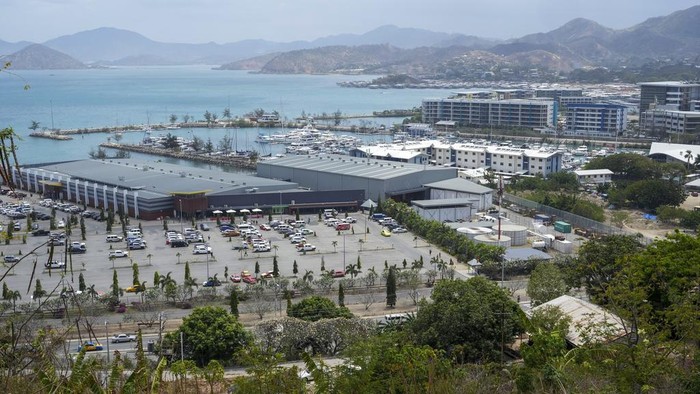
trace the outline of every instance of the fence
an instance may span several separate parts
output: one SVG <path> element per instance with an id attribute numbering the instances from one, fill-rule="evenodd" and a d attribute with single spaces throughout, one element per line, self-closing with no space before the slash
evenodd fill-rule
<path id="1" fill-rule="evenodd" d="M 621 235 L 637 235 L 637 233 L 624 229 L 612 226 L 587 218 L 565 211 L 561 210 L 529 200 L 506 193 L 504 193 L 502 200 L 506 203 L 515 205 L 526 210 L 530 210 L 552 216 L 557 220 L 561 220 L 569 223 L 574 227 L 582 228 L 597 234 L 608 235 L 620 234 Z M 528 218 L 525 212 L 521 212 L 524 216 L 520 219 L 525 221 L 525 223 L 517 223 L 523 225 L 531 224 L 532 218 Z M 647 237 L 643 237 L 639 240 L 645 244 L 650 244 L 653 240 Z"/>

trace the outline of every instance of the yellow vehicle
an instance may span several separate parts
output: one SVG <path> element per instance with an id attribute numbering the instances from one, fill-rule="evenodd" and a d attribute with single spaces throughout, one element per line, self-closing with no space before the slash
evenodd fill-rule
<path id="1" fill-rule="evenodd" d="M 381 235 L 385 237 L 390 237 L 391 235 L 391 231 L 387 228 L 383 228 L 381 232 Z"/>
<path id="2" fill-rule="evenodd" d="M 138 293 L 145 290 L 142 286 L 137 284 L 138 285 L 133 285 L 125 289 L 125 292 L 130 293 Z"/>
<path id="3" fill-rule="evenodd" d="M 85 348 L 85 351 L 99 351 L 103 350 L 103 346 L 98 342 L 89 341 L 85 341 L 82 345 L 79 346 L 77 350 L 80 351 Z"/>

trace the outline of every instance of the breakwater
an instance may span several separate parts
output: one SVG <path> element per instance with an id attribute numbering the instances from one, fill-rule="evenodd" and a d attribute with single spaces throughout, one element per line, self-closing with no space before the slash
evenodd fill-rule
<path id="1" fill-rule="evenodd" d="M 218 165 L 224 165 L 233 166 L 239 168 L 256 169 L 257 157 L 237 156 L 210 156 L 203 153 L 182 152 L 173 150 L 139 145 L 108 142 L 100 144 L 100 147 L 154 155 L 201 162 Z"/>

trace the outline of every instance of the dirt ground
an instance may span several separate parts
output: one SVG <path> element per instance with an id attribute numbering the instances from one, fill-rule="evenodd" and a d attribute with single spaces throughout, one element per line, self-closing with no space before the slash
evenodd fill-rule
<path id="1" fill-rule="evenodd" d="M 671 225 L 667 225 L 656 221 L 645 219 L 643 212 L 632 210 L 626 210 L 629 214 L 628 218 L 624 223 L 624 228 L 632 231 L 641 233 L 649 238 L 659 238 L 663 237 L 668 233 L 674 231 L 675 227 Z M 689 196 L 680 207 L 687 210 L 693 210 L 694 207 L 700 205 L 700 196 L 697 197 Z M 609 217 L 613 211 L 606 211 L 606 213 Z"/>

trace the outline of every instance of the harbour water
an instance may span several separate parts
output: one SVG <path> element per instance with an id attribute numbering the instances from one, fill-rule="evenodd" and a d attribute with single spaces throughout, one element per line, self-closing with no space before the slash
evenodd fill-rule
<path id="1" fill-rule="evenodd" d="M 336 82 L 369 79 L 373 76 L 321 75 L 275 75 L 255 74 L 243 71 L 217 71 L 208 66 L 181 66 L 177 67 L 131 67 L 85 70 L 17 71 L 0 73 L 0 128 L 13 127 L 22 140 L 18 142 L 18 159 L 28 164 L 89 158 L 88 153 L 111 136 L 100 133 L 74 136 L 74 140 L 62 141 L 29 137 L 31 121 L 40 122 L 40 128 L 56 128 L 60 129 L 98 127 L 138 124 L 142 125 L 168 123 L 171 114 L 175 114 L 181 122 L 185 114 L 194 119 L 203 119 L 206 111 L 217 114 L 221 118 L 225 108 L 229 108 L 232 117 L 241 116 L 260 108 L 268 112 L 277 111 L 283 119 L 294 119 L 303 113 L 310 115 L 331 114 L 339 110 L 346 115 L 360 115 L 390 109 L 407 109 L 420 106 L 423 99 L 447 96 L 451 90 L 431 89 L 410 89 L 384 90 L 341 88 Z M 211 139 L 215 145 L 225 134 L 234 139 L 237 150 L 257 150 L 261 155 L 278 153 L 284 147 L 271 145 L 265 146 L 254 143 L 258 133 L 280 133 L 282 129 L 184 129 L 163 131 L 187 138 L 197 136 L 205 140 Z M 363 124 L 371 127 L 388 126 L 400 120 L 395 118 L 372 118 L 360 120 L 347 120 L 343 124 Z M 144 132 L 123 133 L 122 142 L 136 143 L 144 138 Z M 387 136 L 361 136 L 365 141 L 388 140 Z M 147 157 L 152 161 L 160 158 Z"/>

